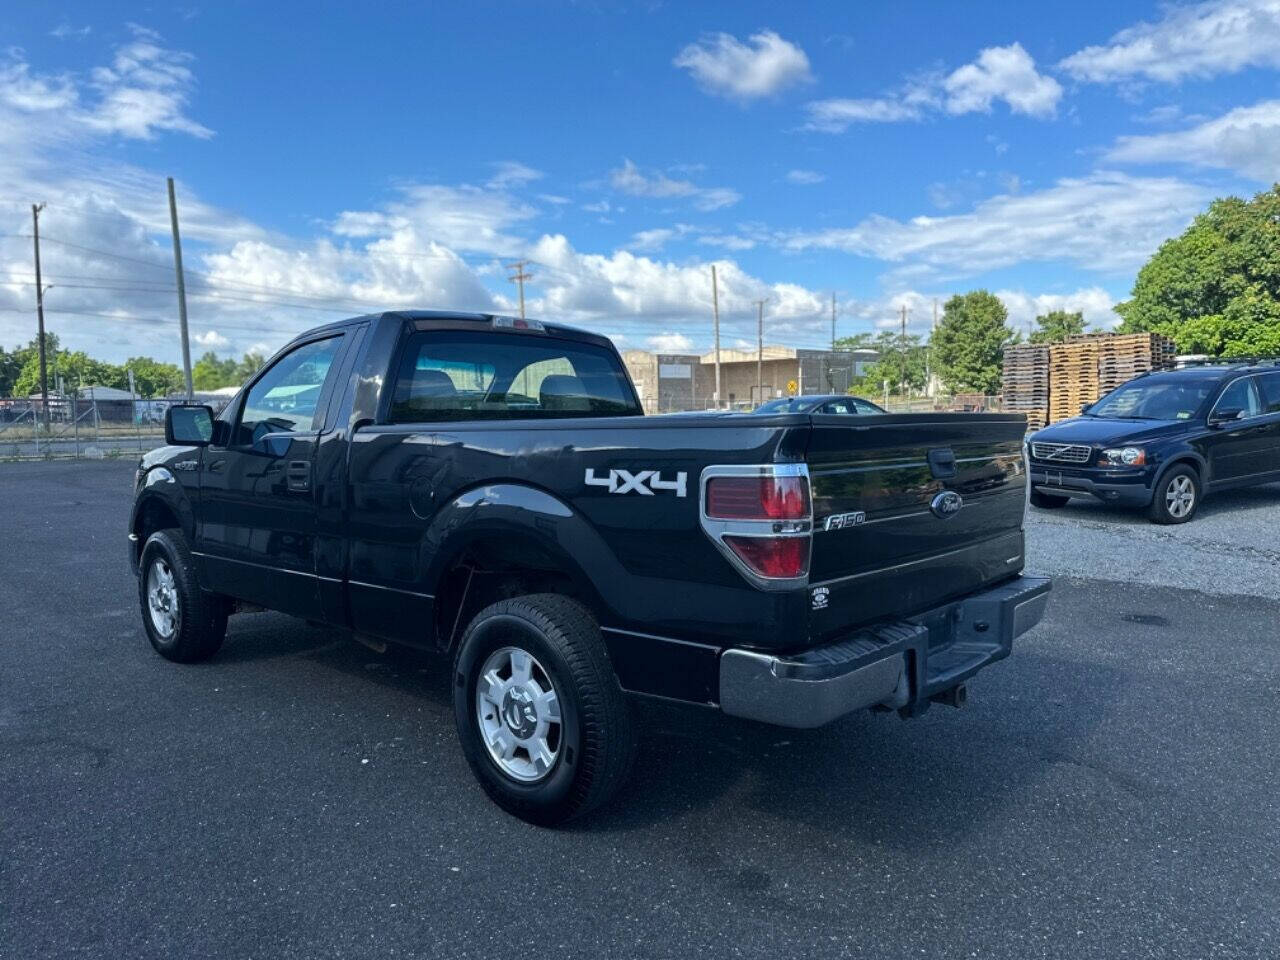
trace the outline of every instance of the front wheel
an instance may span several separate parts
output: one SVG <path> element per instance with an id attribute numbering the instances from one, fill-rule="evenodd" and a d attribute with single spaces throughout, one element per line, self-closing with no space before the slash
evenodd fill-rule
<path id="1" fill-rule="evenodd" d="M 1198 508 L 1201 497 L 1201 487 L 1198 475 L 1190 466 L 1180 465 L 1172 468 L 1157 483 L 1149 513 L 1150 519 L 1156 524 L 1180 524 L 1191 520 Z"/>
<path id="2" fill-rule="evenodd" d="M 508 812 L 533 823 L 550 826 L 589 812 L 607 801 L 618 790 L 629 771 L 635 740 L 630 713 L 607 656 L 598 626 L 589 611 L 576 601 L 559 595 L 539 594 L 502 601 L 485 608 L 472 621 L 459 644 L 454 667 L 455 716 L 463 752 L 472 770 L 491 799 Z"/>
<path id="3" fill-rule="evenodd" d="M 222 646 L 227 624 L 227 612 L 223 598 L 205 593 L 200 587 L 193 559 L 181 532 L 177 530 L 161 530 L 151 535 L 145 543 L 140 560 L 139 592 L 144 628 L 153 647 L 161 656 L 176 662 L 191 663 L 211 657 Z"/>

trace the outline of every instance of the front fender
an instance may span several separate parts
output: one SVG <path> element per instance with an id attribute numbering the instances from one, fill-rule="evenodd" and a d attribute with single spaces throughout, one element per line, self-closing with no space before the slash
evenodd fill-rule
<path id="1" fill-rule="evenodd" d="M 130 563 L 135 573 L 146 537 L 156 529 L 175 525 L 182 530 L 189 543 L 194 543 L 195 527 L 195 512 L 185 487 L 168 466 L 156 465 L 148 468 L 139 481 L 129 520 Z"/>

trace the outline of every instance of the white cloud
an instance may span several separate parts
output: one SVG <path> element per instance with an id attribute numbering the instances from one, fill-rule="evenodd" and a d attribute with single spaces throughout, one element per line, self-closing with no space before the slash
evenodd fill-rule
<path id="1" fill-rule="evenodd" d="M 1012 328 L 1025 334 L 1034 329 L 1035 317 L 1057 310 L 1072 312 L 1081 312 L 1087 325 L 1102 329 L 1110 329 L 1119 324 L 1121 318 L 1114 312 L 1115 299 L 1102 288 L 1094 286 L 1080 289 L 1064 294 L 1047 293 L 1031 294 L 1021 290 L 1000 289 L 992 292 L 1004 303 L 1009 315 L 1009 323 Z"/>
<path id="2" fill-rule="evenodd" d="M 668 228 L 656 228 L 636 232 L 628 245 L 631 249 L 639 251 L 654 251 L 659 250 L 676 235 L 676 230 Z"/>
<path id="3" fill-rule="evenodd" d="M 1087 47 L 1061 61 L 1059 67 L 1078 80 L 1089 82 L 1113 82 L 1135 80 L 1175 82 L 1188 77 L 1204 77 L 1237 72 L 1248 67 L 1280 67 L 1280 0 L 1212 0 L 1189 6 L 1167 6 L 1161 20 L 1136 24 L 1115 34 L 1106 44 Z"/>
<path id="4" fill-rule="evenodd" d="M 675 66 L 688 70 L 703 88 L 711 93 L 742 101 L 774 95 L 787 88 L 813 79 L 808 58 L 799 46 L 780 37 L 776 32 L 765 30 L 750 37 L 746 44 L 723 32 L 707 37 L 682 49 L 673 62 Z"/>
<path id="5" fill-rule="evenodd" d="M 1238 107 L 1219 117 L 1184 130 L 1150 135 L 1121 136 L 1106 155 L 1109 161 L 1124 163 L 1184 163 L 1206 167 L 1227 168 L 1252 179 L 1268 183 L 1274 181 L 1280 168 L 1280 100 L 1270 100 L 1246 107 Z"/>
<path id="6" fill-rule="evenodd" d="M 871 98 L 837 98 L 815 101 L 806 105 L 807 119 L 806 129 L 838 133 L 857 123 L 918 121 L 940 110 L 953 115 L 991 111 L 995 101 L 1003 101 L 1012 112 L 1043 119 L 1054 117 L 1063 92 L 1057 80 L 1038 72 L 1034 60 L 1018 42 L 1007 46 L 984 48 L 975 60 L 947 74 L 925 73 L 912 78 L 900 88 L 883 96 Z"/>
<path id="7" fill-rule="evenodd" d="M 1112 172 L 1098 172 L 1084 178 L 1064 178 L 1045 190 L 995 196 L 978 203 L 972 212 L 940 217 L 919 216 L 905 222 L 874 214 L 851 227 L 796 233 L 782 239 L 789 249 L 832 248 L 905 265 L 917 274 L 936 273 L 947 276 L 964 276 L 1028 261 L 1065 261 L 1090 269 L 1113 271 L 1138 268 L 1161 241 L 1180 231 L 1211 198 L 1210 190 L 1172 178 L 1140 178 Z"/>
<path id="8" fill-rule="evenodd" d="M 719 247 L 724 249 L 737 251 L 753 249 L 757 244 L 757 240 L 751 237 L 731 234 L 717 234 L 711 233 L 700 236 L 697 242 L 702 245 Z"/>
<path id="9" fill-rule="evenodd" d="M 791 169 L 786 175 L 786 179 L 793 184 L 804 185 L 815 185 L 823 182 L 827 179 L 826 175 L 816 171 L 804 169 Z"/>
<path id="10" fill-rule="evenodd" d="M 624 159 L 622 166 L 610 172 L 610 183 L 615 189 L 631 195 L 655 198 L 690 198 L 697 210 L 710 211 L 733 205 L 741 199 L 741 195 L 732 189 L 724 187 L 701 187 L 687 180 L 673 179 L 660 172 L 649 175 L 644 174 L 630 159 Z"/>
<path id="11" fill-rule="evenodd" d="M 158 131 L 177 132 L 207 139 L 214 132 L 185 114 L 196 81 L 187 65 L 192 59 L 190 54 L 161 47 L 155 33 L 134 27 L 134 40 L 116 48 L 111 65 L 92 68 L 87 80 L 72 74 L 36 75 L 17 50 L 9 50 L 9 62 L 0 67 L 0 103 L 23 113 L 41 115 L 40 122 L 53 128 L 55 135 L 70 136 L 87 131 L 104 136 L 116 135 L 136 139 L 153 139 Z"/>
<path id="12" fill-rule="evenodd" d="M 197 333 L 193 338 L 196 344 L 208 350 L 219 351 L 231 346 L 231 341 L 226 337 L 215 330 L 210 329 L 202 333 Z"/>
<path id="13" fill-rule="evenodd" d="M 679 333 L 665 333 L 646 338 L 646 345 L 653 351 L 657 353 L 671 354 L 690 353 L 693 348 L 693 341 L 686 335 Z"/>
<path id="14" fill-rule="evenodd" d="M 945 79 L 942 85 L 946 95 L 945 109 L 950 113 L 990 112 L 994 100 L 1003 100 L 1012 112 L 1042 118 L 1053 117 L 1062 94 L 1061 85 L 1052 78 L 1038 73 L 1033 58 L 1017 42 L 1005 47 L 993 47 L 982 50 L 974 62 L 958 68 Z"/>
<path id="15" fill-rule="evenodd" d="M 809 118 L 804 128 L 823 132 L 840 133 L 854 123 L 872 122 L 897 122 L 921 119 L 928 108 L 936 102 L 933 94 L 924 87 L 889 97 L 862 99 L 836 98 L 811 102 L 805 108 Z"/>
<path id="16" fill-rule="evenodd" d="M 83 39 L 91 33 L 91 27 L 87 25 L 79 28 L 71 26 L 67 21 L 63 21 L 58 26 L 51 30 L 49 35 L 57 39 L 66 39 L 70 38 L 79 39 Z"/>
<path id="17" fill-rule="evenodd" d="M 517 161 L 500 161 L 491 165 L 496 169 L 493 176 L 486 185 L 492 189 L 506 189 L 514 186 L 518 187 L 530 182 L 540 179 L 544 176 L 542 172 Z"/>

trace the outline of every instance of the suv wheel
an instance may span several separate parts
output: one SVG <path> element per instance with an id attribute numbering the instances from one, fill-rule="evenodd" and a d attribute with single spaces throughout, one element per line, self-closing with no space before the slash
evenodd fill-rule
<path id="1" fill-rule="evenodd" d="M 1150 510 L 1150 519 L 1157 524 L 1175 524 L 1184 523 L 1192 519 L 1198 508 L 1201 495 L 1201 487 L 1198 476 L 1190 466 L 1178 465 L 1169 470 L 1158 482 Z"/>
<path id="2" fill-rule="evenodd" d="M 221 597 L 206 593 L 200 587 L 192 557 L 181 533 L 176 530 L 162 530 L 150 535 L 143 549 L 140 562 L 139 591 L 144 628 L 154 649 L 166 659 L 186 663 L 207 659 L 219 650 L 225 636 L 227 617 L 226 605 Z"/>
<path id="3" fill-rule="evenodd" d="M 621 785 L 629 771 L 635 740 L 629 709 L 615 677 L 595 620 L 583 605 L 560 595 L 538 594 L 502 601 L 483 609 L 470 624 L 459 645 L 455 660 L 455 717 L 464 754 L 472 770 L 491 799 L 508 812 L 533 823 L 552 825 L 586 813 L 607 801 Z"/>

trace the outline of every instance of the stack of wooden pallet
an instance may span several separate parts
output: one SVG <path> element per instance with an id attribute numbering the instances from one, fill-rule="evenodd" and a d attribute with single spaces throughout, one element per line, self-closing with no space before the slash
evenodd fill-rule
<path id="1" fill-rule="evenodd" d="M 1107 336 L 1103 341 L 1099 369 L 1099 390 L 1104 394 L 1142 373 L 1172 368 L 1176 350 L 1173 341 L 1161 335 L 1152 333 Z"/>
<path id="2" fill-rule="evenodd" d="M 1049 421 L 1054 422 L 1077 415 L 1083 405 L 1095 402 L 1099 397 L 1099 366 L 1101 355 L 1100 342 L 1103 336 L 1080 336 L 1050 347 L 1050 378 Z"/>
<path id="3" fill-rule="evenodd" d="M 1031 344 L 1020 344 L 1005 348 L 1002 387 L 1004 411 L 1026 414 L 1029 429 L 1038 429 L 1046 425 L 1049 408 L 1049 349 L 1047 345 Z"/>

